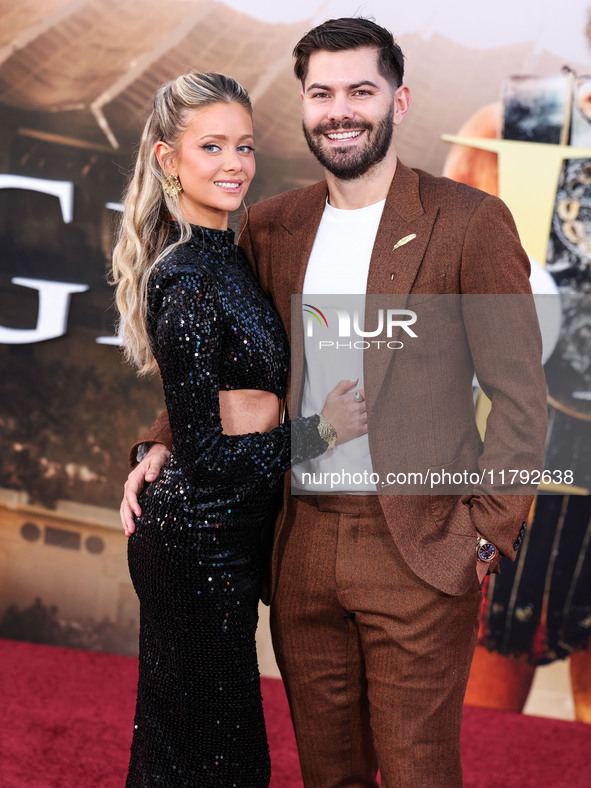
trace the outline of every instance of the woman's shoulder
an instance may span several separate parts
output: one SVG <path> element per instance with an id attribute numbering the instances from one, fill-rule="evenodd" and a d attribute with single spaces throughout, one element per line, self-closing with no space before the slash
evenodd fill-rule
<path id="1" fill-rule="evenodd" d="M 172 297 L 173 302 L 189 301 L 196 304 L 200 297 L 206 297 L 207 303 L 212 303 L 211 299 L 217 300 L 216 294 L 218 290 L 213 272 L 207 266 L 202 258 L 194 248 L 187 244 L 183 244 L 174 248 L 157 262 L 150 273 L 147 286 L 148 308 L 148 313 L 153 319 L 170 301 Z"/>
<path id="2" fill-rule="evenodd" d="M 162 286 L 165 282 L 183 278 L 188 281 L 205 282 L 212 280 L 212 273 L 206 262 L 191 243 L 184 243 L 176 246 L 156 263 L 151 271 L 148 285 L 149 289 Z"/>

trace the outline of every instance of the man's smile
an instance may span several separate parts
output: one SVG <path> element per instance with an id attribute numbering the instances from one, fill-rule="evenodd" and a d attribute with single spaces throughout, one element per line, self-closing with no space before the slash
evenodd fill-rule
<path id="1" fill-rule="evenodd" d="M 348 131 L 338 132 L 328 132 L 325 136 L 332 141 L 345 141 L 355 139 L 365 132 L 362 128 L 361 130 Z"/>

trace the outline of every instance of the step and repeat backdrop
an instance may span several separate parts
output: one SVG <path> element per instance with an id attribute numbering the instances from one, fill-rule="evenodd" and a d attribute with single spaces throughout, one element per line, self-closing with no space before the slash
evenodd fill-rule
<path id="1" fill-rule="evenodd" d="M 258 173 L 247 198 L 250 203 L 322 178 L 300 132 L 300 88 L 292 73 L 291 50 L 303 33 L 326 18 L 361 14 L 393 30 L 406 56 L 406 80 L 413 97 L 410 113 L 396 132 L 397 151 L 404 163 L 466 182 L 502 197 L 512 209 L 525 246 L 532 259 L 534 290 L 567 296 L 591 292 L 591 76 L 590 18 L 587 0 L 571 0 L 567 5 L 531 0 L 501 0 L 482 9 L 467 0 L 406 4 L 382 0 L 364 3 L 314 0 L 272 6 L 263 0 L 167 0 L 39 0 L 17 3 L 0 0 L 0 636 L 126 654 L 137 653 L 138 608 L 126 566 L 126 545 L 117 513 L 127 472 L 127 451 L 163 408 L 159 379 L 138 379 L 121 358 L 107 270 L 121 208 L 121 196 L 153 94 L 160 84 L 192 68 L 230 73 L 249 89 L 254 107 Z M 591 316 L 567 299 L 548 362 L 558 383 L 549 390 L 548 467 L 573 467 L 579 495 L 557 494 L 538 498 L 518 565 L 506 568 L 486 589 L 480 648 L 533 666 L 586 651 L 591 630 L 591 548 L 590 501 Z"/>

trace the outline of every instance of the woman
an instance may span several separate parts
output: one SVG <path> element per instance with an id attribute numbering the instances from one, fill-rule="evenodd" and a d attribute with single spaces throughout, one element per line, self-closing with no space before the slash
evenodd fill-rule
<path id="1" fill-rule="evenodd" d="M 129 541 L 130 574 L 140 601 L 140 661 L 137 706 L 127 786 L 249 786 L 268 786 L 270 771 L 254 638 L 261 571 L 261 530 L 274 517 L 274 502 L 283 474 L 292 464 L 320 453 L 364 432 L 364 406 L 346 393 L 355 383 L 342 381 L 328 397 L 322 414 L 279 425 L 280 404 L 286 393 L 288 346 L 284 330 L 227 227 L 228 211 L 238 209 L 255 171 L 251 106 L 246 90 L 228 76 L 192 72 L 160 88 L 142 138 L 134 175 L 127 192 L 122 228 L 112 262 L 126 355 L 144 373 L 160 369 L 175 446 L 168 463 L 141 499 L 142 514 Z"/>

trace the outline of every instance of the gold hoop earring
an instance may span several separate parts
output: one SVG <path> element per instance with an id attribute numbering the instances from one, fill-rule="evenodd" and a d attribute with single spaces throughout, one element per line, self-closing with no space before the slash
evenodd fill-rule
<path id="1" fill-rule="evenodd" d="M 168 196 L 172 198 L 178 195 L 183 189 L 180 180 L 176 174 L 169 174 L 166 178 L 162 185 L 163 190 Z"/>

